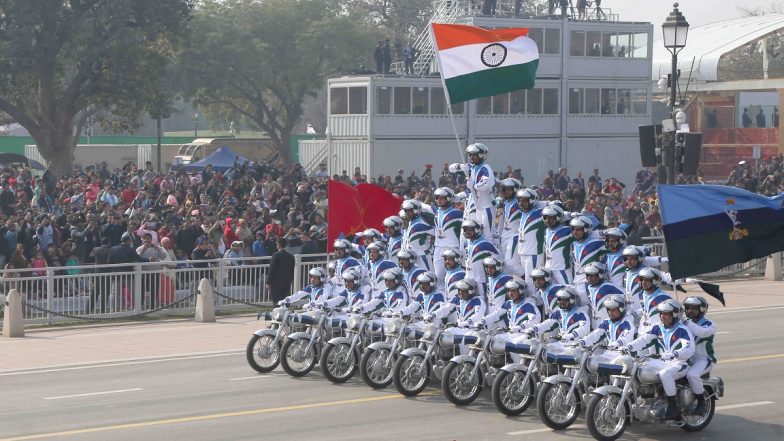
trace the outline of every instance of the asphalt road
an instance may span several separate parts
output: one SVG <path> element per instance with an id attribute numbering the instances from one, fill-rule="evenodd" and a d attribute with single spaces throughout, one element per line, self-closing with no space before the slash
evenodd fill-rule
<path id="1" fill-rule="evenodd" d="M 339 387 L 326 381 L 317 370 L 302 379 L 292 379 L 280 370 L 266 375 L 255 374 L 246 364 L 243 353 L 231 352 L 219 354 L 0 373 L 0 440 L 241 440 L 275 439 L 364 440 L 540 440 L 591 439 L 580 419 L 573 429 L 556 434 L 542 424 L 533 408 L 520 417 L 504 417 L 494 409 L 488 394 L 483 394 L 474 404 L 460 409 L 447 402 L 436 387 L 428 390 L 428 395 L 406 400 L 391 389 L 373 392 L 358 377 Z M 622 439 L 635 440 L 702 439 L 742 441 L 784 439 L 784 332 L 783 307 L 712 314 L 721 331 L 717 338 L 718 367 L 712 373 L 723 377 L 727 389 L 711 425 L 701 433 L 687 434 L 676 428 L 638 424 L 632 425 Z"/>

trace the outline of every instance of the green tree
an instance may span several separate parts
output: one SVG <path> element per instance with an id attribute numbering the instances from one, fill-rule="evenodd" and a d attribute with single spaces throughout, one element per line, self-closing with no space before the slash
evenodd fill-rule
<path id="1" fill-rule="evenodd" d="M 327 78 L 354 70 L 370 57 L 375 40 L 359 21 L 340 7 L 339 2 L 310 0 L 266 0 L 262 2 L 247 0 L 211 0 L 204 3 L 195 13 L 189 45 L 182 51 L 180 69 L 188 94 L 199 108 L 207 114 L 212 122 L 243 121 L 252 129 L 265 132 L 277 146 L 283 160 L 290 161 L 289 143 L 303 112 L 303 103 L 323 89 Z"/>
<path id="2" fill-rule="evenodd" d="M 161 101 L 168 94 L 160 87 L 166 68 L 175 54 L 177 43 L 191 14 L 193 0 L 0 0 L 0 109 L 28 130 L 38 146 L 40 153 L 59 175 L 66 173 L 71 169 L 78 125 L 97 109 L 112 113 L 115 124 L 127 128 L 133 127 L 140 114 L 166 107 Z"/>

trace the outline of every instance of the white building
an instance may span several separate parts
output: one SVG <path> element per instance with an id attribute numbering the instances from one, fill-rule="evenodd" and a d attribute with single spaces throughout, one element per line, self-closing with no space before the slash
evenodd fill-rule
<path id="1" fill-rule="evenodd" d="M 456 130 L 460 137 L 460 151 L 471 142 L 483 142 L 490 147 L 489 163 L 497 170 L 505 170 L 507 165 L 521 169 L 528 185 L 538 184 L 549 169 L 567 167 L 572 177 L 579 169 L 587 176 L 596 167 L 606 179 L 613 176 L 633 185 L 635 174 L 641 167 L 637 126 L 651 124 L 650 85 L 653 26 L 649 23 L 564 20 L 560 17 L 524 18 L 464 14 L 451 21 L 489 28 L 528 27 L 530 37 L 539 44 L 540 59 L 535 88 L 471 101 L 454 106 Z M 304 165 L 321 163 L 331 153 L 331 171 L 335 174 L 358 167 L 369 177 L 394 174 L 400 169 L 422 171 L 425 163 L 433 163 L 439 171 L 442 164 L 460 161 L 458 145 L 447 111 L 441 81 L 437 74 L 426 76 L 380 75 L 349 76 L 329 79 L 328 141 L 300 141 L 300 160 Z M 433 72 L 432 53 L 425 46 L 417 66 Z"/>

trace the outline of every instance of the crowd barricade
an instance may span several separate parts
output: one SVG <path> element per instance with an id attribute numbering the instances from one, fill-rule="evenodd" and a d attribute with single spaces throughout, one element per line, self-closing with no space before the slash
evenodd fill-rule
<path id="1" fill-rule="evenodd" d="M 227 258 L 195 261 L 191 260 L 127 264 L 50 267 L 43 269 L 16 269 L 3 272 L 0 287 L 2 297 L 13 288 L 23 295 L 25 324 L 42 324 L 69 321 L 95 321 L 139 318 L 154 314 L 188 313 L 194 311 L 199 283 L 202 278 L 209 279 L 213 284 L 216 312 L 252 306 L 262 307 L 271 305 L 270 293 L 267 288 L 271 257 Z M 307 284 L 307 272 L 312 268 L 327 265 L 327 254 L 296 255 L 292 293 Z"/>

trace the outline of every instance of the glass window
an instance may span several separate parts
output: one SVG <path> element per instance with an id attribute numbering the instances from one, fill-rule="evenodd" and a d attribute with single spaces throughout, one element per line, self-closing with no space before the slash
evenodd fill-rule
<path id="1" fill-rule="evenodd" d="M 412 89 L 413 95 L 413 114 L 428 114 L 428 97 L 429 93 L 428 88 L 424 87 L 415 87 Z"/>
<path id="2" fill-rule="evenodd" d="M 571 31 L 570 54 L 572 56 L 585 56 L 585 31 Z"/>
<path id="3" fill-rule="evenodd" d="M 560 54 L 560 29 L 545 29 L 545 44 L 544 53 L 549 54 Z"/>
<path id="4" fill-rule="evenodd" d="M 648 58 L 648 33 L 635 33 L 633 36 L 633 44 L 632 57 L 637 58 Z"/>
<path id="5" fill-rule="evenodd" d="M 493 97 L 493 114 L 509 114 L 509 93 L 501 94 Z"/>
<path id="6" fill-rule="evenodd" d="M 558 88 L 547 88 L 543 90 L 543 114 L 558 114 L 559 105 L 558 101 L 559 99 Z"/>
<path id="7" fill-rule="evenodd" d="M 517 90 L 510 93 L 510 114 L 521 114 L 525 113 L 525 90 Z"/>
<path id="8" fill-rule="evenodd" d="M 601 89 L 601 113 L 606 115 L 609 114 L 614 114 L 616 109 L 615 89 Z"/>
<path id="9" fill-rule="evenodd" d="M 367 87 L 350 87 L 349 90 L 349 114 L 367 114 Z"/>
<path id="10" fill-rule="evenodd" d="M 527 96 L 526 103 L 527 101 L 526 114 L 542 114 L 542 89 L 535 88 L 533 89 L 527 90 Z"/>
<path id="11" fill-rule="evenodd" d="M 430 114 L 446 114 L 446 103 L 443 88 L 439 87 L 430 88 Z"/>
<path id="12" fill-rule="evenodd" d="M 545 53 L 544 49 L 545 47 L 543 43 L 544 39 L 544 35 L 543 29 L 539 29 L 529 28 L 528 37 L 535 42 L 540 53 Z"/>
<path id="13" fill-rule="evenodd" d="M 617 114 L 628 114 L 632 112 L 629 107 L 631 100 L 631 93 L 630 89 L 617 89 Z"/>
<path id="14" fill-rule="evenodd" d="M 602 32 L 602 57 L 614 57 L 617 49 L 615 45 L 617 38 L 616 34 L 613 32 Z"/>
<path id="15" fill-rule="evenodd" d="M 491 102 L 492 102 L 491 97 L 483 97 L 476 100 L 476 111 L 478 115 L 488 115 L 492 113 L 492 109 Z"/>
<path id="16" fill-rule="evenodd" d="M 613 43 L 616 48 L 616 56 L 623 58 L 630 57 L 631 53 L 630 46 L 631 34 L 625 33 L 618 33 Z"/>
<path id="17" fill-rule="evenodd" d="M 464 112 L 464 102 L 459 102 L 461 103 L 453 104 L 451 106 L 451 110 L 454 115 L 463 114 Z"/>
<path id="18" fill-rule="evenodd" d="M 348 88 L 342 87 L 337 88 L 332 88 L 330 92 L 330 115 L 347 114 L 348 112 Z"/>
<path id="19" fill-rule="evenodd" d="M 586 55 L 596 57 L 601 56 L 601 32 L 597 31 L 588 31 L 586 34 Z"/>
<path id="20" fill-rule="evenodd" d="M 585 89 L 585 114 L 600 114 L 600 89 Z"/>
<path id="21" fill-rule="evenodd" d="M 394 87 L 394 114 L 411 114 L 411 87 Z"/>
<path id="22" fill-rule="evenodd" d="M 580 114 L 584 113 L 584 109 L 583 94 L 584 89 L 576 88 L 569 88 L 569 114 Z"/>
<path id="23" fill-rule="evenodd" d="M 376 94 L 377 114 L 391 114 L 391 98 L 392 88 L 385 86 L 377 87 Z"/>
<path id="24" fill-rule="evenodd" d="M 636 89 L 632 91 L 632 113 L 637 114 L 643 115 L 647 114 L 647 91 L 644 89 Z"/>

